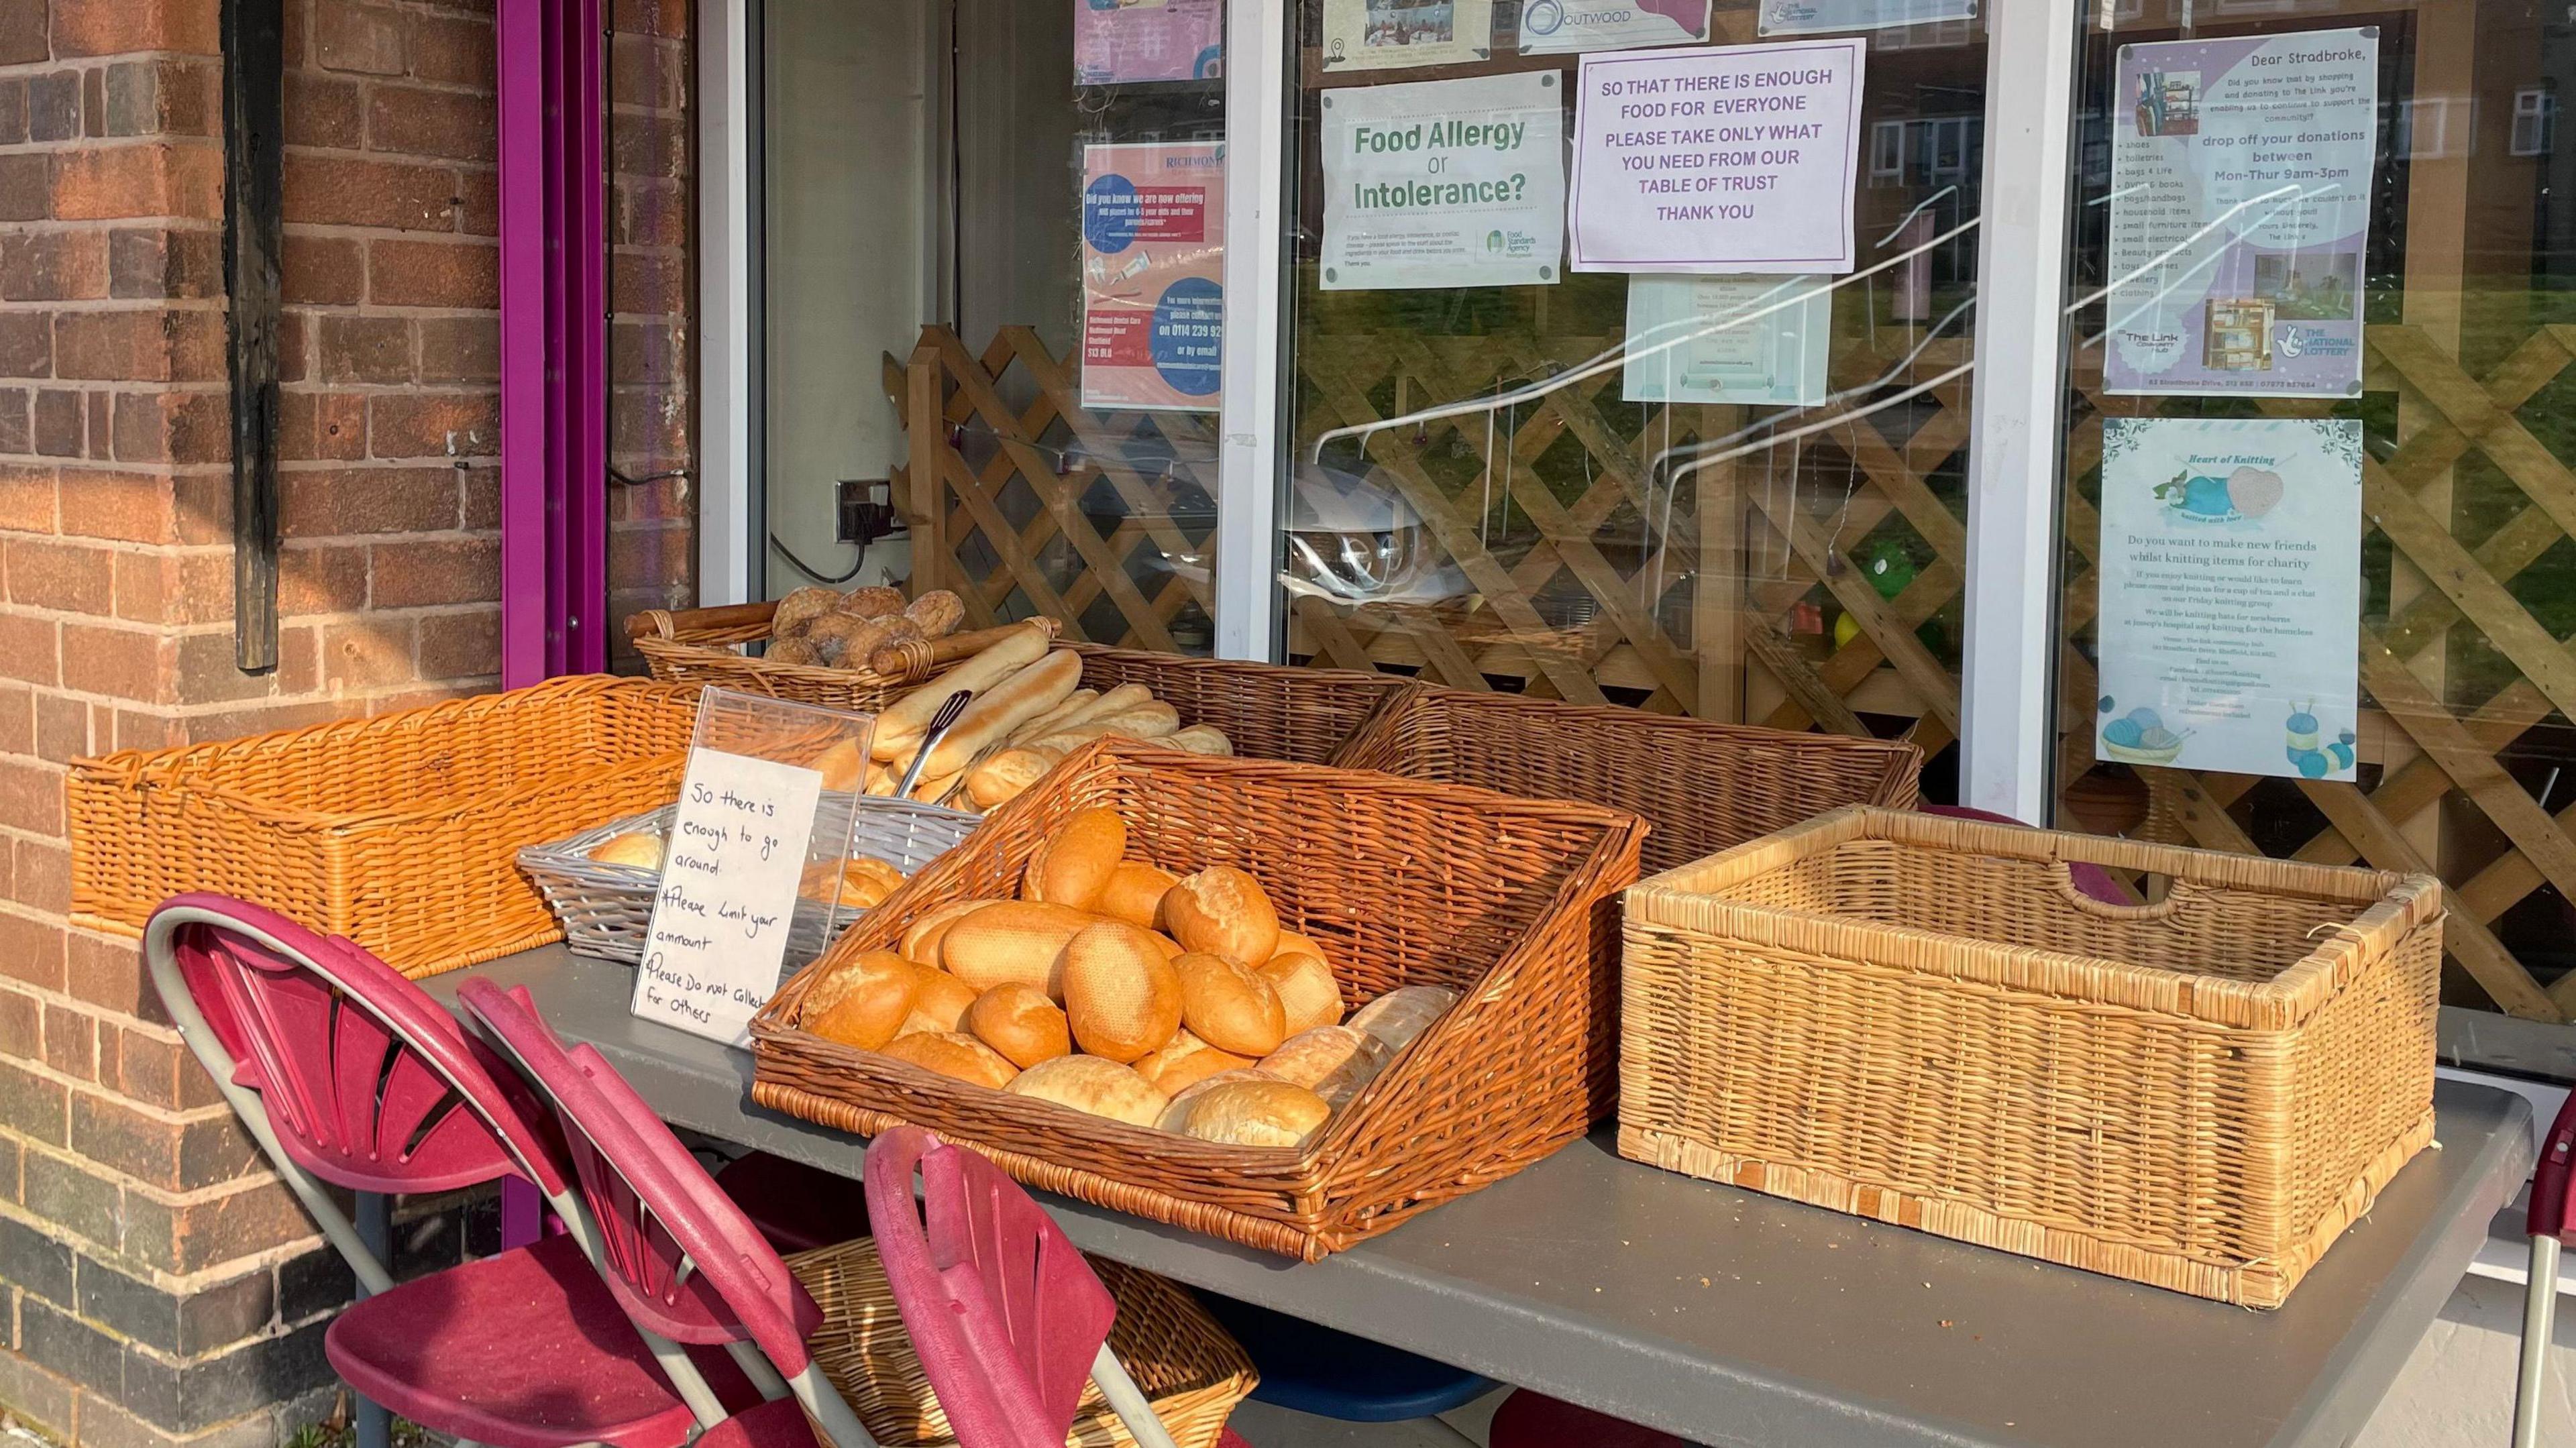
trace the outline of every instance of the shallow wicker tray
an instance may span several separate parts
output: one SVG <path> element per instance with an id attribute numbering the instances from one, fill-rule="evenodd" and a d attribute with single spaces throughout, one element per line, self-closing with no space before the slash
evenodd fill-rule
<path id="1" fill-rule="evenodd" d="M 753 1018 L 756 1102 L 865 1136 L 908 1121 L 983 1152 L 1028 1184 L 1274 1252 L 1316 1259 L 1525 1167 L 1581 1134 L 1612 1107 L 1617 893 L 1635 878 L 1642 821 L 1591 805 L 1520 800 L 1450 785 L 1270 761 L 1204 758 L 1110 740 L 1078 751 L 866 916 Z M 1405 984 L 1448 984 L 1466 994 L 1301 1149 L 1213 1145 L 988 1090 L 809 1034 L 795 1025 L 805 990 L 826 963 L 850 952 L 893 945 L 922 913 L 949 900 L 1012 895 L 1032 852 L 1066 814 L 1088 806 L 1116 807 L 1130 826 L 1129 854 L 1178 870 L 1233 863 L 1264 881 L 1288 927 L 1320 942 L 1351 1006 Z"/>

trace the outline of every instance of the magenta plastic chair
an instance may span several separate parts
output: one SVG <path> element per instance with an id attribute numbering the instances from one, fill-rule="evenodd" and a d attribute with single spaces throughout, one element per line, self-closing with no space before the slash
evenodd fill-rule
<path id="1" fill-rule="evenodd" d="M 635 1322 L 675 1342 L 725 1349 L 768 1401 L 712 1424 L 699 1443 L 717 1448 L 815 1448 L 808 1414 L 837 1448 L 875 1448 L 873 1440 L 809 1354 L 804 1340 L 821 1322 L 820 1310 L 771 1245 L 621 1075 L 586 1044 L 566 1051 L 522 988 L 504 991 L 487 981 L 468 981 L 458 997 L 554 1114 L 600 1241 L 599 1259 L 611 1293 Z M 677 1383 L 686 1369 L 666 1367 Z"/>
<path id="2" fill-rule="evenodd" d="M 1527 1390 L 1514 1391 L 1494 1414 L 1488 1428 L 1488 1448 L 1655 1448 L 1695 1448 L 1687 1440 L 1656 1430 L 1632 1424 Z"/>
<path id="3" fill-rule="evenodd" d="M 655 1359 L 678 1350 L 639 1333 L 583 1252 L 591 1233 L 536 1109 L 447 1013 L 373 955 L 345 939 L 322 937 L 268 910 L 226 897 L 193 893 L 167 901 L 146 925 L 143 956 L 176 1026 L 289 1187 L 369 1292 L 331 1323 L 324 1346 L 333 1368 L 360 1394 L 429 1428 L 497 1448 L 554 1448 L 593 1441 L 625 1448 L 672 1448 L 724 1412 L 711 1393 L 702 1409 L 674 1391 Z M 398 1285 L 324 1187 L 390 1194 L 447 1191 L 513 1177 L 537 1187 L 575 1231 Z"/>
<path id="4" fill-rule="evenodd" d="M 2067 865 L 2070 884 L 2083 895 L 2101 902 L 2116 905 L 2133 905 L 2137 903 L 2105 869 L 2093 863 L 2069 861 Z M 1918 807 L 1918 812 L 1945 817 L 2030 828 L 2026 822 L 1998 813 L 1968 807 L 1925 804 Z"/>
<path id="5" fill-rule="evenodd" d="M 1168 1431 L 1105 1343 L 1116 1309 L 1108 1290 L 1049 1216 L 1014 1182 L 982 1155 L 943 1143 L 917 1127 L 897 1127 L 872 1141 L 863 1170 L 877 1244 L 905 1329 L 962 1448 L 1062 1448 L 1087 1381 L 1096 1381 L 1109 1404 L 1142 1448 L 1174 1448 Z M 1219 1448 L 1243 1448 L 1242 1440 L 1227 1429 Z M 922 1181 L 922 1206 L 916 1208 L 912 1189 L 917 1171 Z"/>

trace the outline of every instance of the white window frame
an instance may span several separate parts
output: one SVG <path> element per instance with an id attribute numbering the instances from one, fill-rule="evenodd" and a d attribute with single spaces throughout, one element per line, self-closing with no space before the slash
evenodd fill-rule
<path id="1" fill-rule="evenodd" d="M 2556 98 L 2554 90 L 2543 85 L 2520 88 L 2516 93 L 2508 153 L 2515 157 L 2536 157 L 2549 155 L 2553 152 L 2556 115 Z"/>

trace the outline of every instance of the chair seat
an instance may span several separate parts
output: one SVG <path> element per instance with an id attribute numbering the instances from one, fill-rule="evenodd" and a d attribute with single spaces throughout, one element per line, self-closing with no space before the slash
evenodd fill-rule
<path id="1" fill-rule="evenodd" d="M 747 1411 L 734 1414 L 707 1431 L 697 1441 L 695 1448 L 818 1448 L 820 1441 L 800 1403 L 793 1396 L 764 1403 Z"/>
<path id="2" fill-rule="evenodd" d="M 325 1333 L 326 1357 L 357 1393 L 424 1427 L 498 1448 L 552 1448 L 593 1441 L 625 1448 L 668 1448 L 685 1442 L 696 1421 L 653 1363 L 643 1341 L 570 1236 L 554 1234 L 533 1245 L 437 1272 L 349 1305 Z"/>
<path id="3" fill-rule="evenodd" d="M 781 1254 L 810 1250 L 870 1235 L 861 1182 L 765 1152 L 755 1152 L 730 1162 L 714 1175 L 718 1185 Z"/>
<path id="4" fill-rule="evenodd" d="M 1251 1395 L 1255 1401 L 1344 1422 L 1394 1422 L 1432 1416 L 1459 1407 L 1491 1390 L 1495 1384 L 1477 1374 L 1237 1300 L 1201 1292 L 1198 1299 L 1250 1356 L 1261 1378 Z"/>
<path id="5" fill-rule="evenodd" d="M 1512 1393 L 1497 1410 L 1489 1426 L 1489 1448 L 1562 1448 L 1566 1445 L 1581 1445 L 1585 1448 L 1694 1448 L 1688 1441 L 1660 1431 L 1635 1425 L 1525 1389 Z"/>

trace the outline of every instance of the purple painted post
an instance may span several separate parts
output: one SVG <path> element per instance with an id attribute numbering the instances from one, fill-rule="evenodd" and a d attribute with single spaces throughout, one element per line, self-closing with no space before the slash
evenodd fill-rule
<path id="1" fill-rule="evenodd" d="M 543 148 L 529 143 L 544 129 L 545 0 L 501 0 L 496 19 L 499 131 L 509 142 L 499 147 L 499 206 L 501 422 L 502 684 L 515 689 L 547 677 L 548 498 L 545 175 Z"/>

